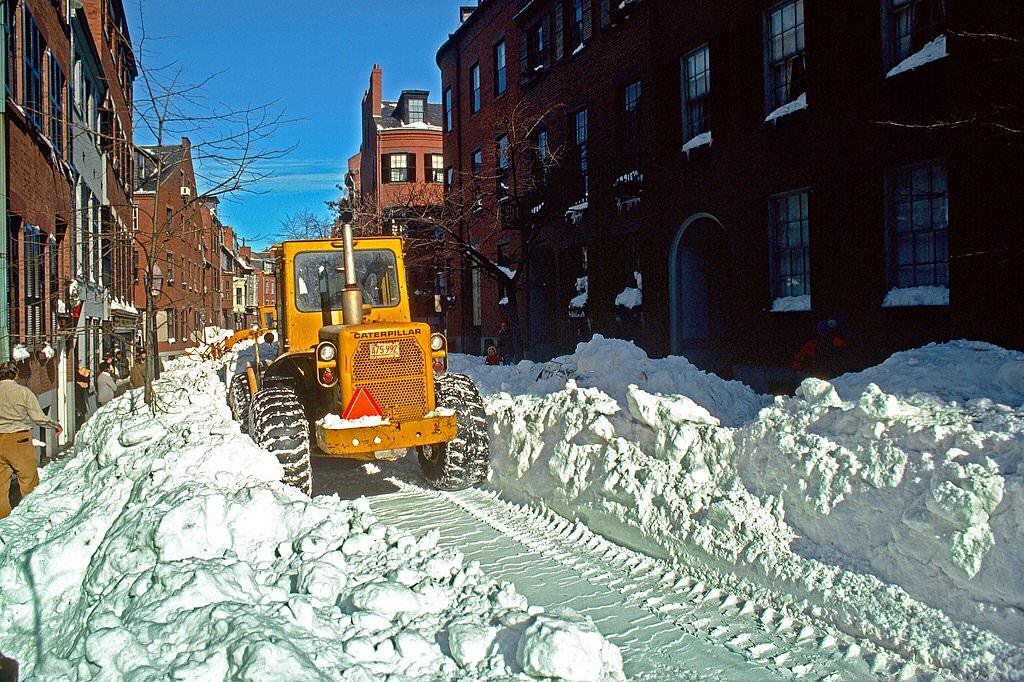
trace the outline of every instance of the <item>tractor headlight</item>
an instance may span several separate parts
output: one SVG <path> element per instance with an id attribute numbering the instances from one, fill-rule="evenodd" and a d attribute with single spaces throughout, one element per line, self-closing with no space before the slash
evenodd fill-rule
<path id="1" fill-rule="evenodd" d="M 323 362 L 329 362 L 335 359 L 337 351 L 336 347 L 330 343 L 322 343 L 319 347 L 317 352 L 319 360 Z"/>
<path id="2" fill-rule="evenodd" d="M 440 351 L 445 347 L 445 339 L 443 335 L 439 334 L 432 334 L 430 341 L 430 346 L 431 350 L 435 352 Z"/>

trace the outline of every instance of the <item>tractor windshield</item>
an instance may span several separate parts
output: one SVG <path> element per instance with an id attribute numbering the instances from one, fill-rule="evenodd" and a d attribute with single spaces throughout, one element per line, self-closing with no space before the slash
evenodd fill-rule
<path id="1" fill-rule="evenodd" d="M 298 253 L 295 257 L 294 264 L 296 290 L 296 307 L 303 312 L 313 312 L 321 310 L 321 292 L 328 295 L 332 310 L 342 310 L 342 292 L 345 286 L 344 251 L 338 250 Z M 375 250 L 356 250 L 354 254 L 356 281 L 362 289 L 363 303 L 376 307 L 392 307 L 398 305 L 400 300 L 395 254 L 389 250 L 379 249 Z"/>

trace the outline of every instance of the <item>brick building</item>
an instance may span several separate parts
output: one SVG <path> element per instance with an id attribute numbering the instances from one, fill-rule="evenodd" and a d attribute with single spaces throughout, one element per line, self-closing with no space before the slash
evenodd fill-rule
<path id="1" fill-rule="evenodd" d="M 136 256 L 141 273 L 135 288 L 136 308 L 145 310 L 147 293 L 147 272 L 152 258 L 163 277 L 162 289 L 154 301 L 158 351 L 163 358 L 175 358 L 201 340 L 205 305 L 204 283 L 207 277 L 204 255 L 204 238 L 208 235 L 203 212 L 209 209 L 197 196 L 190 141 L 183 137 L 180 145 L 138 147 L 135 156 L 137 187 L 134 197 L 138 207 Z"/>
<path id="2" fill-rule="evenodd" d="M 443 154 L 441 136 L 441 105 L 428 101 L 429 91 L 404 89 L 396 101 L 383 101 L 382 70 L 375 64 L 361 103 L 361 141 L 359 153 L 348 159 L 348 181 L 357 215 L 357 223 L 378 234 L 393 230 L 412 238 L 407 259 L 411 310 L 413 318 L 428 321 L 437 328 L 445 327 L 444 281 L 447 265 L 439 249 L 429 248 L 433 230 L 411 219 L 409 214 L 422 215 L 423 207 L 439 204 L 443 196 Z"/>
<path id="3" fill-rule="evenodd" d="M 1021 262 L 1022 232 L 1008 229 L 1022 214 L 1019 193 L 1005 190 L 1021 179 L 1020 137 L 1021 95 L 998 84 L 1019 80 L 1019 41 L 982 40 L 974 34 L 1021 36 L 1021 14 L 1009 1 L 952 9 L 932 0 L 853 4 L 739 1 L 724 2 L 492 0 L 462 11 L 464 20 L 438 53 L 445 110 L 444 156 L 455 187 L 501 173 L 500 114 L 521 101 L 540 114 L 538 149 L 552 149 L 542 193 L 522 197 L 517 212 L 538 211 L 526 227 L 536 240 L 520 303 L 529 348 L 539 357 L 570 349 L 577 335 L 590 331 L 633 338 L 652 354 L 682 353 L 704 367 L 743 377 L 762 388 L 786 376 L 784 368 L 820 319 L 839 311 L 853 327 L 855 364 L 874 362 L 897 349 L 964 336 L 1021 348 L 1022 303 L 1011 272 Z M 465 282 L 477 300 L 479 328 L 466 325 L 466 336 L 494 334 L 502 291 Z M 476 219 L 481 234 L 503 218 L 499 196 L 491 196 Z M 515 242 L 524 225 L 483 246 L 497 259 L 502 238 Z"/>

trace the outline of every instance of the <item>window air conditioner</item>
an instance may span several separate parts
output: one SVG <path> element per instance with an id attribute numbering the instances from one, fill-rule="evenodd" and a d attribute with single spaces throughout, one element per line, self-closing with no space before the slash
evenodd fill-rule
<path id="1" fill-rule="evenodd" d="M 180 188 L 180 193 L 182 197 L 190 197 L 192 192 L 190 187 L 184 186 Z"/>

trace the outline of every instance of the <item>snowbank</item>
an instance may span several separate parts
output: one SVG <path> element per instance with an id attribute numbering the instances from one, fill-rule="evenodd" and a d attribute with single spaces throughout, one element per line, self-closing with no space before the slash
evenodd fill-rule
<path id="1" fill-rule="evenodd" d="M 311 499 L 278 482 L 283 470 L 272 456 L 258 449 L 230 420 L 215 365 L 186 358 L 171 364 L 156 386 L 162 408 L 155 417 L 141 404 L 136 390 L 105 405 L 87 424 L 71 457 L 44 469 L 42 483 L 0 527 L 0 651 L 20 661 L 24 677 L 38 680 L 109 679 L 379 680 L 520 679 L 566 674 L 578 680 L 622 680 L 621 657 L 588 620 L 573 613 L 551 613 L 529 605 L 512 587 L 487 580 L 475 563 L 466 564 L 459 553 L 437 548 L 437 534 L 418 537 L 378 524 L 365 501 L 344 502 L 334 497 Z"/>
<path id="2" fill-rule="evenodd" d="M 571 378 L 578 386 L 598 388 L 621 404 L 625 402 L 629 384 L 634 384 L 647 391 L 671 394 L 685 394 L 704 407 L 725 425 L 734 425 L 750 421 L 769 400 L 740 382 L 724 380 L 717 376 L 700 370 L 683 357 L 675 356 L 653 360 L 632 342 L 595 335 L 591 341 L 579 344 L 574 354 L 556 358 L 546 363 L 523 361 L 512 367 L 484 366 L 481 357 L 453 354 L 450 364 L 452 372 L 470 372 L 483 393 L 507 392 L 514 394 L 545 395 L 563 389 Z"/>
<path id="3" fill-rule="evenodd" d="M 597 338 L 557 363 L 564 375 L 543 374 L 535 390 L 524 390 L 524 380 L 539 368 L 526 362 L 510 368 L 468 367 L 488 396 L 493 445 L 491 484 L 514 501 L 545 505 L 624 545 L 692 567 L 716 567 L 724 578 L 742 580 L 752 593 L 767 587 L 812 614 L 889 649 L 960 676 L 1014 679 L 1024 675 L 1024 658 L 1018 645 L 1024 640 L 1024 552 L 1018 530 L 1024 522 L 1024 488 L 1017 464 L 1024 455 L 1024 409 L 1020 379 L 1021 355 L 983 344 L 960 342 L 900 353 L 878 367 L 829 382 L 805 380 L 797 397 L 768 399 L 696 370 L 682 358 L 651 360 L 630 344 Z"/>

